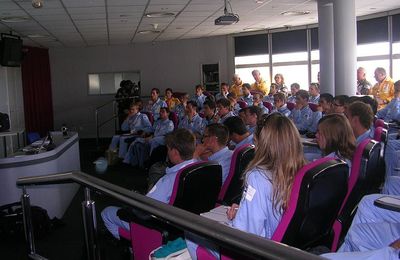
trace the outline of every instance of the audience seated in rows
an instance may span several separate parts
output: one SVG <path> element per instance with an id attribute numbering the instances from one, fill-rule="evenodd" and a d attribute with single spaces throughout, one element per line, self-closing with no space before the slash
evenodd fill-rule
<path id="1" fill-rule="evenodd" d="M 151 91 L 151 97 L 148 103 L 145 108 L 146 113 L 147 112 L 151 112 L 153 115 L 155 122 L 159 117 L 159 112 L 161 107 L 167 107 L 167 103 L 159 98 L 160 90 L 157 88 L 153 88 Z"/>
<path id="2" fill-rule="evenodd" d="M 169 111 L 168 107 L 160 108 L 160 118 L 154 123 L 150 134 L 143 138 L 138 138 L 133 141 L 130 145 L 128 151 L 125 156 L 123 162 L 135 166 L 143 167 L 145 162 L 148 160 L 150 155 L 154 149 L 161 145 L 165 145 L 165 135 L 173 131 L 174 129 L 174 125 L 172 121 L 168 119 Z"/>
<path id="3" fill-rule="evenodd" d="M 275 230 L 288 203 L 295 174 L 305 163 L 302 147 L 299 134 L 293 123 L 286 117 L 278 113 L 274 113 L 270 115 L 264 115 L 258 126 L 254 136 L 254 142 L 256 146 L 255 158 L 250 163 L 244 177 L 246 187 L 240 205 L 233 204 L 227 213 L 233 227 L 269 239 Z M 204 244 L 204 239 L 194 236 L 187 236 L 187 245 L 192 259 L 196 259 L 196 252 L 197 244 Z M 207 243 L 209 249 L 215 249 Z M 218 255 L 218 253 L 214 251 L 214 254 Z"/>
<path id="4" fill-rule="evenodd" d="M 188 130 L 189 130 L 197 136 L 195 137 L 201 137 L 202 133 L 202 124 L 203 120 L 202 119 L 197 112 L 197 103 L 194 101 L 188 101 L 186 107 L 186 114 L 185 118 L 181 121 L 180 122 L 178 128 L 184 128 Z"/>
<path id="5" fill-rule="evenodd" d="M 111 143 L 109 146 L 109 150 L 116 151 L 119 146 L 118 153 L 119 158 L 124 158 L 128 148 L 128 144 L 125 141 L 129 138 L 134 138 L 142 136 L 145 133 L 151 132 L 151 124 L 147 116 L 140 112 L 140 105 L 137 103 L 131 105 L 129 109 L 129 113 L 127 117 L 121 125 L 121 130 L 125 133 L 121 135 L 113 135 Z"/>
<path id="6" fill-rule="evenodd" d="M 252 105 L 260 108 L 261 109 L 263 114 L 268 114 L 270 112 L 268 108 L 264 106 L 263 101 L 263 96 L 261 92 L 254 92 L 253 95 L 253 103 Z"/>
<path id="7" fill-rule="evenodd" d="M 240 100 L 241 100 L 247 103 L 248 106 L 252 106 L 253 104 L 253 97 L 250 90 L 251 90 L 251 85 L 247 83 L 244 83 L 242 86 L 242 92 L 243 94 Z"/>
<path id="8" fill-rule="evenodd" d="M 313 112 L 310 108 L 308 104 L 309 100 L 309 95 L 307 91 L 303 90 L 299 90 L 296 95 L 296 107 L 291 112 L 290 118 L 292 119 L 298 130 L 302 133 L 310 132 L 314 133 L 316 132 L 317 124 L 319 120 L 322 116 L 321 112 Z M 317 113 L 315 117 L 313 113 Z"/>
<path id="9" fill-rule="evenodd" d="M 228 118 L 232 116 L 234 116 L 234 114 L 231 110 L 231 104 L 229 100 L 225 98 L 223 98 L 216 101 L 217 111 L 216 115 L 214 118 L 214 122 L 217 123 L 221 123 L 221 124 Z"/>
<path id="10" fill-rule="evenodd" d="M 274 101 L 274 105 L 275 109 L 271 112 L 278 112 L 282 114 L 287 117 L 289 117 L 291 113 L 291 112 L 287 107 L 286 100 L 286 96 L 282 93 L 275 93 L 273 97 Z"/>

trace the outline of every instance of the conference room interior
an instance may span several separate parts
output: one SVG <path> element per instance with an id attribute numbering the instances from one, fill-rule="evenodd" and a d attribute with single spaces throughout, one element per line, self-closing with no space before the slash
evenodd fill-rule
<path id="1" fill-rule="evenodd" d="M 355 95 L 356 75 L 346 75 L 346 80 L 354 80 L 348 87 L 335 87 L 334 61 L 327 62 L 327 56 L 319 51 L 321 43 L 326 50 L 327 43 L 318 37 L 327 33 L 319 31 L 318 19 L 322 19 L 318 9 L 325 3 L 333 9 L 330 1 L 291 0 L 285 1 L 228 1 L 228 11 L 239 15 L 238 24 L 216 26 L 213 21 L 224 13 L 225 2 L 221 0 L 216 1 L 176 0 L 170 1 L 142 0 L 131 3 L 121 0 L 82 2 L 84 1 L 42 0 L 43 8 L 33 8 L 31 1 L 0 1 L 0 32 L 15 37 L 21 37 L 23 43 L 21 64 L 14 66 L 0 65 L 0 111 L 10 116 L 10 131 L 17 133 L 3 138 L 0 144 L 0 169 L 8 167 L 6 161 L 29 144 L 27 138 L 31 133 L 37 133 L 44 139 L 51 132 L 61 132 L 62 127 L 67 127 L 69 134 L 77 133 L 79 152 L 80 171 L 90 176 L 140 194 L 147 194 L 148 168 L 135 167 L 120 162 L 114 165 L 108 165 L 105 171 L 99 170 L 98 159 L 107 156 L 106 152 L 113 136 L 119 129 L 115 95 L 122 80 L 129 80 L 140 85 L 140 97 L 145 103 L 149 100 L 152 88 L 159 88 L 163 99 L 165 89 L 170 88 L 179 93 L 187 93 L 192 97 L 198 84 L 204 85 L 208 92 L 216 94 L 222 81 L 232 85 L 232 76 L 237 73 L 244 83 L 254 84 L 252 70 L 258 70 L 269 85 L 277 73 L 283 74 L 287 86 L 297 81 L 302 89 L 308 90 L 310 82 L 318 82 L 318 73 L 326 71 L 327 75 L 321 74 L 321 93 Z M 355 8 L 355 39 L 353 63 L 354 71 L 359 67 L 365 68 L 367 80 L 375 85 L 374 70 L 378 67 L 385 68 L 389 76 L 396 81 L 400 79 L 400 4 L 393 0 L 380 2 L 354 0 Z M 85 199 L 85 188 L 81 186 L 70 201 L 62 217 L 55 221 L 52 230 L 43 238 L 35 239 L 37 253 L 49 259 L 88 259 L 83 225 L 81 204 Z M 98 192 L 91 192 L 91 199 L 95 202 L 100 249 L 103 259 L 128 259 L 132 256 L 129 250 L 130 242 L 115 243 L 102 222 L 100 212 L 109 205 L 125 206 L 122 202 Z M 6 259 L 27 259 L 27 243 L 22 239 L 4 241 L 0 247 Z M 9 23 L 1 18 L 21 16 L 26 18 L 24 22 Z M 150 18 L 146 13 L 171 12 L 173 16 Z M 332 41 L 329 45 L 333 50 L 335 45 Z M 33 171 L 30 176 L 42 174 Z M 321 66 L 330 65 L 329 71 Z M 334 52 L 333 58 L 342 54 Z M 149 33 L 138 33 L 147 30 L 153 31 Z M 293 10 L 294 14 L 284 14 Z M 209 77 L 210 73 L 218 77 Z"/>

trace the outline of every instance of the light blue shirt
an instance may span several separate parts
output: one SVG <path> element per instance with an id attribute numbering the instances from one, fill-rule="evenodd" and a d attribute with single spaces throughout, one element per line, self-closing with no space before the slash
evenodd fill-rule
<path id="1" fill-rule="evenodd" d="M 320 95 L 315 96 L 311 96 L 310 94 L 309 101 L 311 103 L 318 104 L 319 103 Z"/>
<path id="2" fill-rule="evenodd" d="M 371 138 L 371 129 L 368 130 L 356 138 L 356 145 L 358 145 L 363 141 L 368 138 Z"/>
<path id="3" fill-rule="evenodd" d="M 287 117 L 289 117 L 291 113 L 292 112 L 288 109 L 286 104 L 283 105 L 283 106 L 279 108 L 272 111 L 273 112 L 278 112 Z"/>
<path id="4" fill-rule="evenodd" d="M 247 127 L 249 132 L 252 134 L 254 134 L 255 131 L 257 126 L 256 125 L 254 126 L 250 126 L 248 125 Z"/>
<path id="5" fill-rule="evenodd" d="M 164 136 L 174 130 L 174 125 L 172 121 L 168 119 L 162 120 L 160 119 L 156 121 L 153 126 L 154 137 L 160 136 Z"/>
<path id="6" fill-rule="evenodd" d="M 273 95 L 268 95 L 263 98 L 263 102 L 268 102 L 272 104 L 274 104 L 274 100 Z"/>
<path id="7" fill-rule="evenodd" d="M 136 132 L 141 130 L 145 132 L 152 132 L 152 127 L 147 115 L 146 115 L 139 112 L 138 113 L 129 117 L 122 123 L 121 128 L 124 131 L 129 131 Z"/>
<path id="8" fill-rule="evenodd" d="M 400 119 L 400 98 L 393 98 L 387 106 L 377 112 L 376 116 L 381 119 L 382 119 L 386 122 L 389 122 L 394 120 L 399 121 Z"/>
<path id="9" fill-rule="evenodd" d="M 260 102 L 258 106 L 260 109 L 261 107 L 262 114 L 268 114 L 269 113 L 269 109 L 268 108 L 264 106 L 262 102 Z"/>
<path id="10" fill-rule="evenodd" d="M 187 115 L 181 122 L 180 122 L 178 127 L 187 129 L 193 132 L 193 133 L 197 133 L 201 134 L 202 128 L 202 123 L 203 121 L 201 117 L 196 113 L 190 121 Z"/>
<path id="11" fill-rule="evenodd" d="M 203 134 L 206 127 L 211 124 L 215 122 L 213 121 L 214 119 L 215 113 L 210 119 L 205 118 L 207 117 L 202 118 L 202 124 L 200 133 Z"/>
<path id="12" fill-rule="evenodd" d="M 248 106 L 252 106 L 253 104 L 253 97 L 250 93 L 248 96 L 245 96 L 241 97 L 241 100 L 246 102 Z"/>
<path id="13" fill-rule="evenodd" d="M 176 176 L 179 171 L 180 170 L 186 166 L 197 161 L 198 160 L 192 159 L 183 162 L 172 167 L 166 169 L 166 173 L 163 177 L 159 179 L 152 189 L 148 192 L 146 196 L 157 200 L 165 203 L 169 203 L 171 197 Z"/>
<path id="14" fill-rule="evenodd" d="M 313 112 L 307 104 L 306 106 L 301 109 L 293 109 L 290 118 L 292 118 L 294 123 L 296 126 L 298 130 L 302 131 L 309 130 L 313 128 Z"/>
<path id="15" fill-rule="evenodd" d="M 227 98 L 228 93 L 224 94 L 221 93 L 217 93 L 215 96 L 215 100 L 218 101 L 218 100 L 223 98 Z"/>
<path id="16" fill-rule="evenodd" d="M 152 113 L 154 118 L 154 121 L 156 121 L 159 117 L 160 108 L 164 107 L 168 107 L 167 106 L 166 102 L 158 98 L 157 101 L 152 104 L 148 104 L 146 107 L 146 111 Z"/>
<path id="17" fill-rule="evenodd" d="M 231 156 L 232 158 L 233 151 L 229 150 L 228 147 L 226 147 L 222 149 L 211 155 L 207 160 L 219 162 L 217 163 L 222 166 L 222 183 L 223 185 L 229 173 L 231 161 Z"/>
<path id="18" fill-rule="evenodd" d="M 287 98 L 287 102 L 291 103 L 295 103 L 296 101 L 296 96 L 294 95 L 292 95 Z"/>
<path id="19" fill-rule="evenodd" d="M 198 109 L 201 110 L 203 107 L 203 103 L 205 102 L 206 98 L 207 97 L 203 94 L 199 96 L 195 95 L 193 97 L 191 100 L 195 101 L 197 104 Z"/>
<path id="20" fill-rule="evenodd" d="M 236 143 L 235 148 L 241 147 L 242 145 L 247 144 L 254 144 L 253 138 L 253 134 L 251 133 L 250 135 L 237 144 Z"/>
<path id="21" fill-rule="evenodd" d="M 307 130 L 313 133 L 316 133 L 317 131 L 318 123 L 319 121 L 322 117 L 322 112 L 318 111 L 312 113 L 312 120 L 311 127 Z"/>
<path id="22" fill-rule="evenodd" d="M 234 112 L 230 111 L 228 113 L 219 119 L 218 123 L 223 124 L 226 119 L 230 117 L 235 116 Z"/>
<path id="23" fill-rule="evenodd" d="M 272 204 L 272 184 L 270 180 L 271 172 L 269 171 L 258 168 L 253 168 L 249 173 L 247 177 L 245 190 L 237 213 L 232 222 L 232 226 L 243 231 L 251 233 L 265 238 L 270 239 L 275 231 L 281 219 L 282 213 L 274 208 Z"/>
<path id="24" fill-rule="evenodd" d="M 174 107 L 174 112 L 177 114 L 179 121 L 183 120 L 186 114 L 185 108 L 184 104 L 181 103 L 179 104 L 178 105 Z"/>

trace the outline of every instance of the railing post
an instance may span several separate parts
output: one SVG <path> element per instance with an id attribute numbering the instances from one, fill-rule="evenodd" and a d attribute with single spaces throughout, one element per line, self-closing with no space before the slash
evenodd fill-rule
<path id="1" fill-rule="evenodd" d="M 85 236 L 85 240 L 87 255 L 87 259 L 91 260 L 100 259 L 99 245 L 97 239 L 97 226 L 95 206 L 95 202 L 90 199 L 90 189 L 86 187 L 84 190 L 85 194 L 85 201 L 82 202 L 82 211 L 84 228 Z"/>
<path id="2" fill-rule="evenodd" d="M 23 189 L 23 193 L 21 197 L 22 210 L 23 214 L 23 219 L 25 234 L 25 238 L 27 242 L 28 248 L 28 254 L 30 255 L 34 255 L 36 254 L 33 229 L 31 213 L 30 197 L 29 194 L 27 194 L 25 186 L 21 189 Z"/>
<path id="3" fill-rule="evenodd" d="M 96 144 L 98 148 L 99 146 L 99 131 L 98 116 L 98 110 L 96 107 L 95 114 L 96 130 Z"/>

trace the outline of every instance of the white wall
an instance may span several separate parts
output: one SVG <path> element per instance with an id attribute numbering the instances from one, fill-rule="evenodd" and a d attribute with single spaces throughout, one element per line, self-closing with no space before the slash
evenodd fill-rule
<path id="1" fill-rule="evenodd" d="M 220 82 L 229 81 L 231 77 L 231 70 L 233 57 L 230 45 L 231 38 L 225 36 L 217 37 L 163 42 L 136 44 L 124 46 L 105 46 L 82 48 L 64 48 L 50 49 L 50 58 L 55 128 L 58 129 L 64 122 L 71 128 L 76 128 L 82 138 L 95 137 L 96 133 L 94 109 L 113 99 L 113 95 L 103 96 L 88 96 L 87 74 L 97 72 L 141 71 L 142 95 L 148 95 L 152 87 L 158 87 L 162 91 L 169 87 L 177 91 L 186 91 L 193 94 L 195 85 L 201 83 L 201 73 L 200 69 L 202 63 L 220 63 Z M 110 136 L 112 131 L 106 130 L 102 132 L 102 136 Z"/>
<path id="2" fill-rule="evenodd" d="M 24 115 L 23 94 L 22 90 L 22 86 L 21 69 L 18 67 L 4 67 L 0 66 L 0 112 L 8 114 L 10 118 L 10 126 L 11 130 L 23 129 L 25 128 Z M 7 153 L 11 153 L 13 151 L 17 148 L 17 141 L 16 137 L 7 137 Z M 3 146 L 3 141 L 1 138 L 0 147 L 0 157 L 4 157 Z M 20 141 L 22 142 L 22 138 Z"/>

